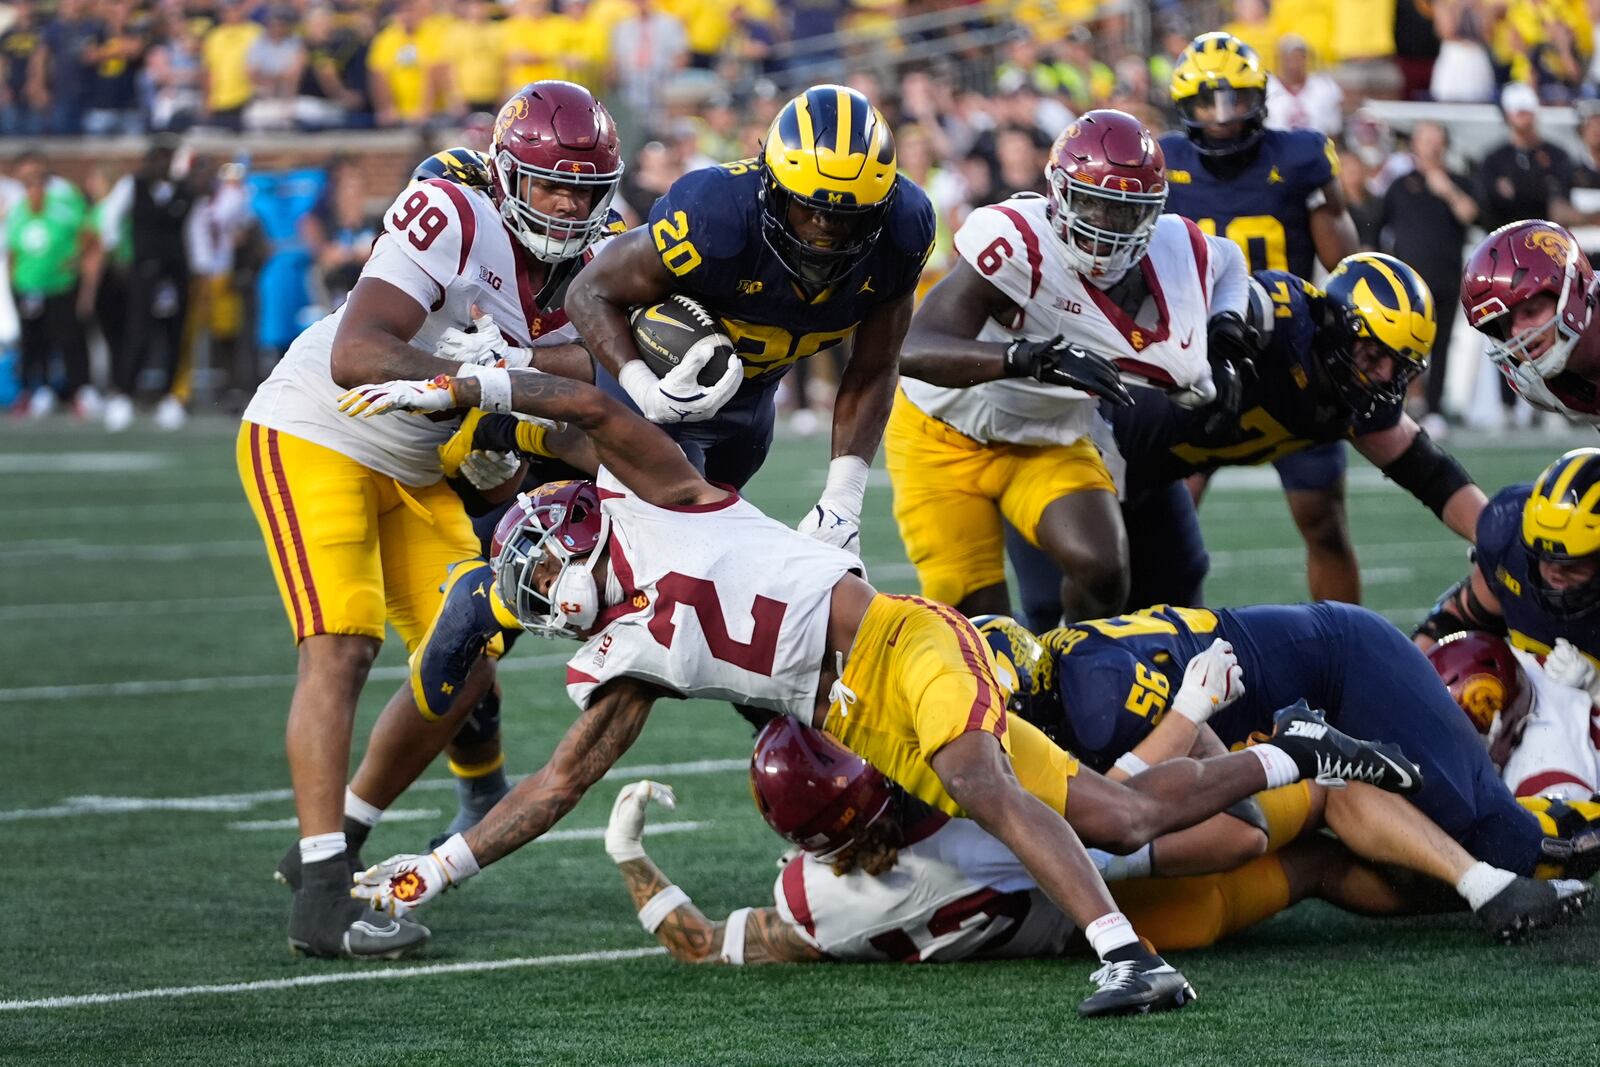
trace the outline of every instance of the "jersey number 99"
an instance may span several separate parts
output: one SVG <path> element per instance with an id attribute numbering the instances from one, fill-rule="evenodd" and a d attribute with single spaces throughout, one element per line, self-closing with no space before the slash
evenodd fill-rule
<path id="1" fill-rule="evenodd" d="M 448 225 L 448 218 L 439 208 L 430 204 L 426 193 L 420 189 L 410 195 L 389 220 L 396 230 L 404 231 L 410 242 L 420 251 L 426 251 Z"/>

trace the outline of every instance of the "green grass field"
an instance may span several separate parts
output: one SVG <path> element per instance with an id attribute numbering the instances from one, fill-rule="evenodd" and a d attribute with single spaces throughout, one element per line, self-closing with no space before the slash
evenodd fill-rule
<path id="1" fill-rule="evenodd" d="M 1202 998 L 1177 1015 L 1083 1024 L 1073 1015 L 1092 963 L 1086 959 L 930 967 L 840 965 L 741 970 L 678 966 L 654 953 L 598 840 L 624 767 L 564 821 L 556 838 L 534 844 L 425 911 L 435 941 L 423 957 L 387 966 L 293 959 L 285 946 L 288 895 L 269 872 L 294 833 L 281 738 L 296 661 L 260 542 L 233 470 L 232 428 L 216 421 L 170 436 L 57 426 L 0 428 L 0 826 L 8 849 L 0 877 L 0 1063 L 41 1064 L 874 1064 L 1592 1064 L 1600 1060 L 1600 1020 L 1593 1009 L 1600 927 L 1589 925 L 1518 948 L 1498 948 L 1459 917 L 1379 923 L 1305 904 L 1216 949 L 1176 957 Z M 721 705 L 664 704 L 625 762 L 676 786 L 679 830 L 648 839 L 651 854 L 712 916 L 770 900 L 779 843 L 752 808 L 744 771 L 749 729 Z M 1367 602 L 1406 627 L 1465 565 L 1465 547 L 1357 458 L 1351 484 L 1352 520 L 1365 568 Z M 1301 550 L 1270 471 L 1219 480 L 1202 512 L 1215 564 L 1207 594 L 1218 605 L 1303 598 Z M 528 640 L 506 662 L 506 734 L 513 772 L 534 770 L 573 715 L 555 668 L 563 646 Z M 780 444 L 749 494 L 776 517 L 797 518 L 820 490 L 824 443 Z M 419 848 L 455 808 L 442 766 L 399 802 L 364 850 L 369 859 Z M 1563 446 L 1457 441 L 1464 462 L 1489 488 L 1533 476 Z M 881 476 L 869 492 L 865 553 L 880 587 L 912 590 Z M 363 702 L 359 739 L 400 675 L 402 650 L 391 640 Z"/>

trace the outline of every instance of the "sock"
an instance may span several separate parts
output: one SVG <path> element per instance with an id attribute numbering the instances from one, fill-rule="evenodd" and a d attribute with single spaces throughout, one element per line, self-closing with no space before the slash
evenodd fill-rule
<path id="1" fill-rule="evenodd" d="M 1480 861 L 1473 864 L 1455 884 L 1455 889 L 1467 902 L 1472 910 L 1476 911 L 1516 879 L 1515 874 Z"/>
<path id="2" fill-rule="evenodd" d="M 348 820 L 352 820 L 370 829 L 376 825 L 383 814 L 383 810 L 363 800 L 347 787 L 344 805 L 344 814 Z"/>
<path id="3" fill-rule="evenodd" d="M 341 831 L 300 838 L 299 844 L 302 866 L 310 865 L 341 855 L 346 851 L 346 835 Z"/>
<path id="4" fill-rule="evenodd" d="M 1294 783 L 1300 780 L 1300 772 L 1294 760 L 1280 748 L 1269 743 L 1251 745 L 1244 750 L 1252 753 L 1260 760 L 1267 777 L 1267 789 L 1276 788 Z"/>
<path id="5" fill-rule="evenodd" d="M 1139 944 L 1139 939 L 1128 919 L 1118 910 L 1100 917 L 1089 924 L 1084 931 L 1086 937 L 1097 954 L 1102 960 L 1106 960 L 1109 953 L 1126 946 Z"/>
<path id="6" fill-rule="evenodd" d="M 465 767 L 449 760 L 449 769 L 456 777 L 455 786 L 458 802 L 458 812 L 447 829 L 448 834 L 462 833 L 476 825 L 510 788 L 504 769 L 504 754 L 485 764 Z M 482 767 L 492 768 L 485 772 Z"/>
<path id="7" fill-rule="evenodd" d="M 1147 843 L 1135 852 L 1125 856 L 1112 855 L 1103 873 L 1104 878 L 1107 882 L 1148 877 L 1153 867 L 1152 843 Z"/>
<path id="8" fill-rule="evenodd" d="M 346 849 L 349 854 L 354 855 L 359 852 L 370 834 L 372 827 L 357 821 L 347 814 L 342 822 L 346 841 Z"/>

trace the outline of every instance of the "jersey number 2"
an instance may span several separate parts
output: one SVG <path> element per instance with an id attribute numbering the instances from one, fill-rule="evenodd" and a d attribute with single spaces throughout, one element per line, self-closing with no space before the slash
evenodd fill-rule
<path id="1" fill-rule="evenodd" d="M 751 610 L 753 625 L 750 641 L 739 641 L 729 635 L 726 617 L 715 585 L 711 581 L 670 571 L 656 583 L 658 601 L 649 625 L 650 634 L 664 647 L 670 648 L 676 634 L 675 611 L 681 603 L 694 611 L 708 648 L 714 658 L 755 674 L 770 676 L 773 669 L 781 625 L 788 605 L 761 595 L 755 596 Z"/>
<path id="2" fill-rule="evenodd" d="M 430 205 L 426 193 L 419 189 L 411 195 L 391 218 L 392 225 L 399 230 L 404 230 L 411 243 L 420 251 L 426 251 L 448 225 L 448 218 L 438 207 Z M 414 222 L 417 230 L 411 229 Z"/>

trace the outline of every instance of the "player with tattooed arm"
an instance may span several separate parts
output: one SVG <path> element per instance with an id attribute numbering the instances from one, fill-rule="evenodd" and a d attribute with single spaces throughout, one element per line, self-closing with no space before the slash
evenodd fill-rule
<path id="1" fill-rule="evenodd" d="M 992 663 L 971 623 L 952 609 L 916 598 L 881 595 L 857 575 L 857 557 L 774 523 L 734 493 L 707 483 L 665 433 L 593 387 L 552 375 L 510 371 L 512 409 L 569 423 L 588 434 L 603 465 L 596 481 L 547 486 L 503 519 L 495 565 L 499 599 L 524 629 L 584 640 L 569 663 L 568 692 L 583 710 L 544 768 L 523 781 L 475 827 L 425 856 L 396 856 L 363 874 L 355 891 L 381 909 L 406 912 L 550 829 L 634 742 L 656 700 L 669 696 L 736 700 L 821 726 L 911 793 L 949 815 L 968 815 L 1012 849 L 1048 895 L 1085 930 L 1103 958 L 1134 961 L 1132 977 L 1089 998 L 1084 1011 L 1182 1006 L 1190 994 L 1182 976 L 1144 949 L 1111 900 L 1065 816 L 1092 821 L 1103 844 L 1132 850 L 1153 836 L 1196 823 L 1260 789 L 1333 768 L 1397 789 L 1416 783 L 1416 766 L 1293 713 L 1281 718 L 1275 742 L 1205 761 L 1169 760 L 1137 790 L 1096 776 L 1077 779 L 1077 762 L 1029 725 L 1008 719 Z M 482 387 L 471 377 L 353 388 L 341 403 L 351 416 L 452 410 L 481 403 Z"/>

